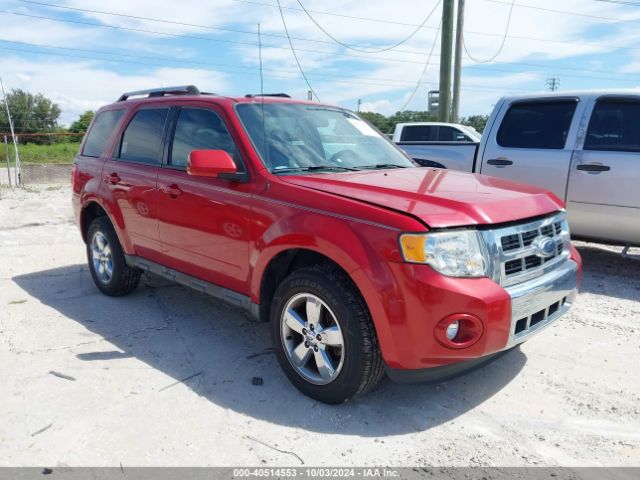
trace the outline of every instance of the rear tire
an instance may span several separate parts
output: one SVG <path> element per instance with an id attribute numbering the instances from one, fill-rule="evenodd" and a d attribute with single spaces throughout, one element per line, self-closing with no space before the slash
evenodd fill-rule
<path id="1" fill-rule="evenodd" d="M 376 386 L 384 374 L 384 367 L 374 326 L 368 309 L 361 295 L 349 277 L 337 267 L 326 265 L 318 265 L 297 270 L 282 281 L 275 293 L 270 314 L 272 339 L 278 361 L 291 383 L 307 396 L 328 404 L 340 404 L 369 391 Z"/>
<path id="2" fill-rule="evenodd" d="M 87 235 L 87 255 L 90 272 L 96 285 L 101 292 L 110 296 L 124 296 L 135 290 L 140 281 L 142 271 L 127 265 L 123 251 L 111 222 L 105 215 L 92 220 Z"/>

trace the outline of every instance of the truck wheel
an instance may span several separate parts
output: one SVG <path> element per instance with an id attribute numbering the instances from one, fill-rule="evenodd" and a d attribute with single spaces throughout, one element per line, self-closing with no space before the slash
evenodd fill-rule
<path id="1" fill-rule="evenodd" d="M 139 284 L 142 271 L 128 266 L 118 239 L 112 225 L 107 217 L 102 216 L 93 220 L 89 227 L 87 237 L 87 254 L 90 272 L 96 285 L 101 292 L 110 296 L 122 296 L 131 293 Z"/>
<path id="2" fill-rule="evenodd" d="M 384 373 L 383 363 L 374 327 L 368 310 L 360 294 L 349 278 L 337 268 L 330 266 L 313 266 L 298 270 L 284 279 L 277 289 L 272 302 L 271 317 L 271 332 L 277 358 L 288 379 L 304 394 L 324 403 L 335 404 L 342 403 L 375 387 Z"/>

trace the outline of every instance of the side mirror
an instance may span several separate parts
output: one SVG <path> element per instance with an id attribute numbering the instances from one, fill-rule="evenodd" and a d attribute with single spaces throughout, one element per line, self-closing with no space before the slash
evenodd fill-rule
<path id="1" fill-rule="evenodd" d="M 232 174 L 237 172 L 237 168 L 231 156 L 225 150 L 194 150 L 190 152 L 187 165 L 187 172 L 189 175 L 206 177 L 216 177 L 221 174 Z"/>

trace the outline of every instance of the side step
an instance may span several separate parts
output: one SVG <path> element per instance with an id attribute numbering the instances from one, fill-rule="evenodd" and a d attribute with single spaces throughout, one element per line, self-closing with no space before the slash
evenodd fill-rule
<path id="1" fill-rule="evenodd" d="M 171 281 L 175 282 L 229 303 L 245 310 L 257 319 L 259 316 L 259 306 L 251 301 L 250 297 L 212 283 L 199 279 L 162 265 L 140 257 L 131 255 L 125 255 L 126 262 L 129 266 L 141 269 L 142 271 L 153 273 Z"/>

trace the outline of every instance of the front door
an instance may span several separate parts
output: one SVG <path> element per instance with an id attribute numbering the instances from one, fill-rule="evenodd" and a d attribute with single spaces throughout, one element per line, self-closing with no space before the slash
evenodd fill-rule
<path id="1" fill-rule="evenodd" d="M 225 150 L 232 156 L 239 171 L 243 172 L 246 168 L 234 141 L 219 113 L 208 106 L 199 107 L 183 106 L 177 111 L 174 132 L 171 139 L 167 163 L 158 176 L 160 235 L 163 251 L 163 264 L 176 270 L 243 293 L 247 291 L 249 268 L 249 225 L 251 201 L 249 190 L 250 184 L 227 178 L 193 177 L 186 172 L 188 155 L 193 150 Z"/>
<path id="2" fill-rule="evenodd" d="M 105 162 L 103 170 L 104 182 L 111 191 L 122 216 L 122 223 L 136 255 L 155 261 L 160 261 L 161 249 L 158 230 L 158 198 L 156 189 L 157 177 L 161 167 L 164 145 L 164 136 L 169 112 L 169 108 L 143 108 L 134 113 L 125 130 L 111 159 Z"/>
<path id="3" fill-rule="evenodd" d="M 579 104 L 575 98 L 519 101 L 503 105 L 498 128 L 490 131 L 482 157 L 481 173 L 518 182 L 536 185 L 552 192 L 564 201 L 566 197 L 566 184 L 574 147 L 571 139 L 575 134 L 572 128 L 572 120 Z"/>
<path id="4" fill-rule="evenodd" d="M 595 103 L 585 138 L 583 148 L 575 155 L 570 174 L 567 204 L 573 234 L 592 238 L 640 245 L 640 97 L 607 96 L 599 98 Z"/>

